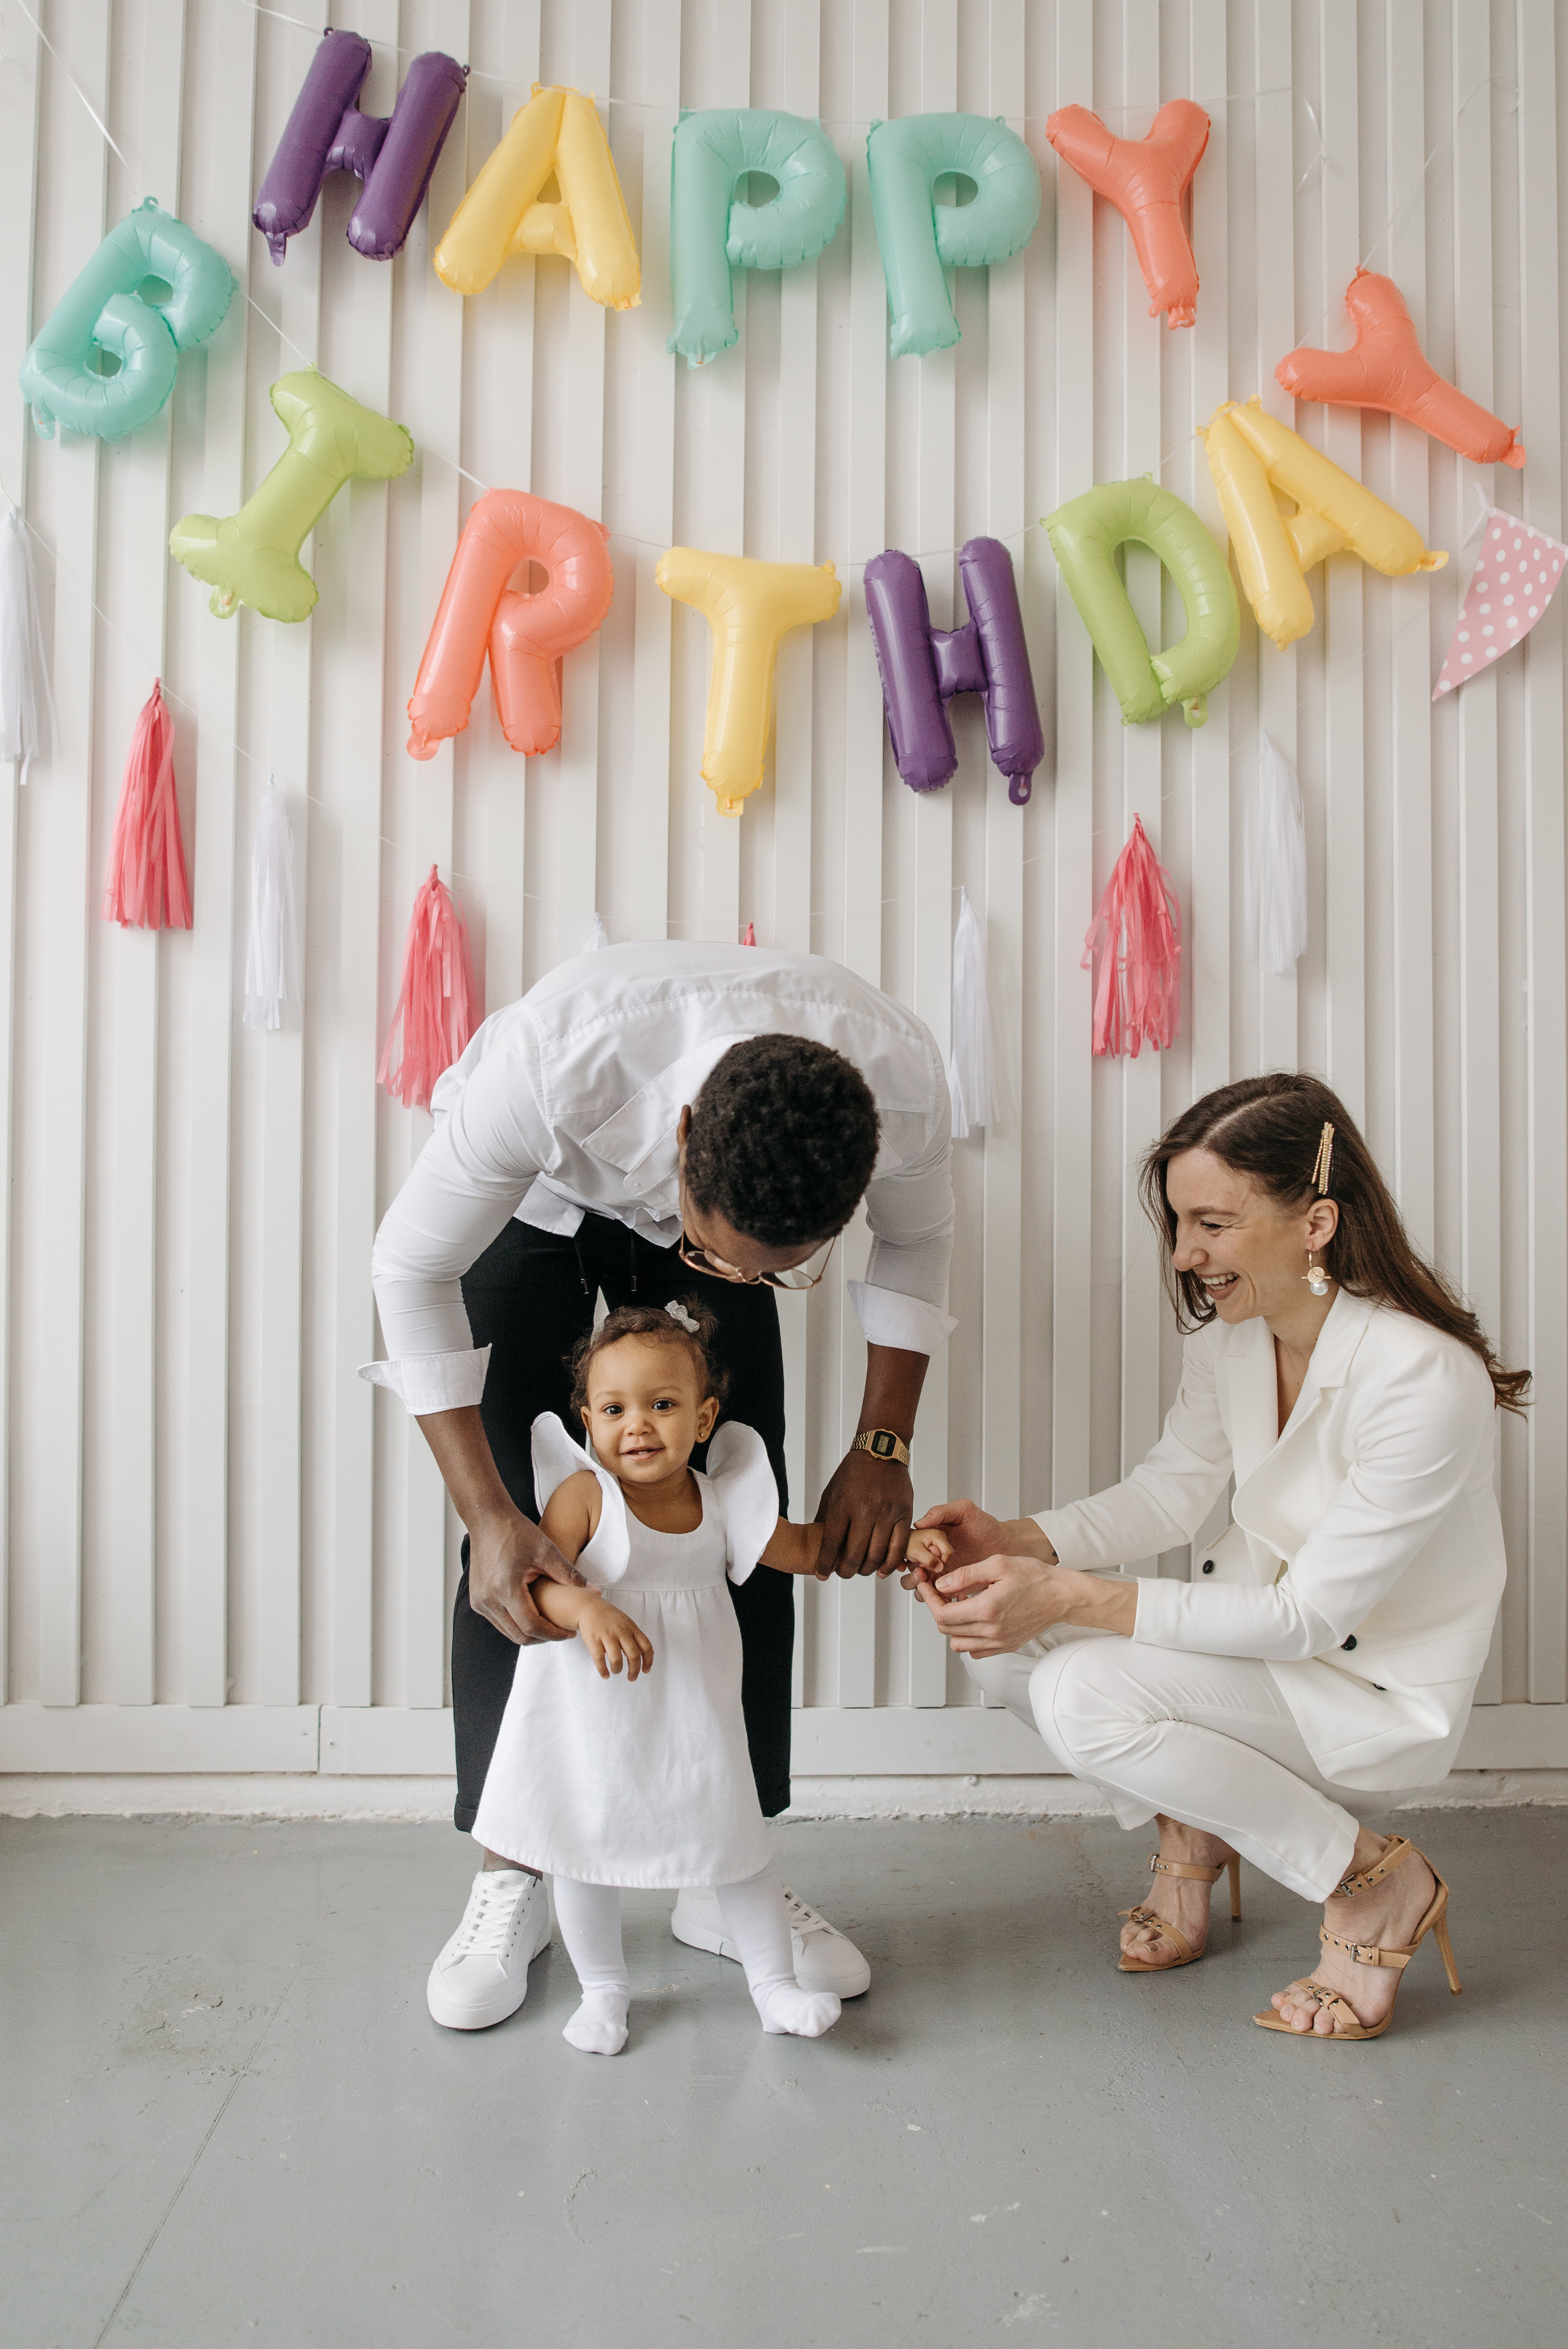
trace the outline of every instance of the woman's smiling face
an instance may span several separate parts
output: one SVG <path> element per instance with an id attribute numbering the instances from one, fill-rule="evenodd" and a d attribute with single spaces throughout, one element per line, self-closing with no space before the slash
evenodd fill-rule
<path id="1" fill-rule="evenodd" d="M 1275 1319 L 1300 1310 L 1308 1246 L 1326 1247 L 1338 1217 L 1331 1201 L 1315 1199 L 1309 1208 L 1287 1209 L 1211 1153 L 1199 1149 L 1176 1154 L 1166 1168 L 1166 1196 L 1177 1221 L 1173 1259 L 1177 1272 L 1196 1277 L 1222 1322 L 1237 1323 L 1261 1315 Z"/>

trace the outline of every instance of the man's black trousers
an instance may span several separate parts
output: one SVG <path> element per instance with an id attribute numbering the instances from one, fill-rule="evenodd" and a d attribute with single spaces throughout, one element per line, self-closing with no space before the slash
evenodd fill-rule
<path id="1" fill-rule="evenodd" d="M 573 1237 L 545 1233 L 513 1219 L 463 1278 L 463 1294 L 476 1346 L 491 1346 L 480 1416 L 502 1481 L 516 1506 L 537 1520 L 530 1444 L 531 1423 L 540 1413 L 555 1412 L 574 1435 L 566 1357 L 593 1323 L 597 1291 L 611 1309 L 625 1305 L 663 1306 L 676 1297 L 701 1296 L 719 1325 L 716 1352 L 731 1380 L 724 1415 L 752 1426 L 764 1441 L 778 1483 L 781 1515 L 789 1511 L 784 1455 L 784 1382 L 776 1299 L 770 1288 L 727 1283 L 690 1271 L 673 1248 L 659 1248 L 608 1217 L 588 1214 Z M 765 1816 L 788 1807 L 794 1602 L 790 1577 L 763 1568 L 732 1589 L 743 1648 L 742 1702 L 757 1790 Z M 466 1538 L 453 1622 L 451 1662 L 458 1785 L 454 1823 L 464 1832 L 471 1828 L 521 1651 L 469 1607 Z M 707 1447 L 700 1447 L 693 1464 L 703 1467 Z"/>

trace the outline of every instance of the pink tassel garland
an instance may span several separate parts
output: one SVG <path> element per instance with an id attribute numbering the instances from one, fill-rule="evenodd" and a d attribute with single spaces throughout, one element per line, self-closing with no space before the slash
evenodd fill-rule
<path id="1" fill-rule="evenodd" d="M 124 926 L 191 928 L 192 919 L 173 768 L 173 726 L 161 698 L 160 682 L 157 681 L 140 713 L 130 747 L 114 831 L 101 911 L 103 918 Z"/>
<path id="2" fill-rule="evenodd" d="M 1090 968 L 1097 949 L 1102 957 L 1094 1001 L 1093 1054 L 1138 1057 L 1143 1041 L 1166 1050 L 1176 1039 L 1180 1014 L 1181 912 L 1173 888 L 1149 843 L 1140 819 L 1135 818 L 1132 833 L 1113 870 L 1087 936 L 1080 968 Z"/>
<path id="3" fill-rule="evenodd" d="M 465 1049 L 479 1024 L 465 920 L 434 866 L 417 895 L 407 932 L 401 988 L 377 1079 L 407 1106 L 428 1106 L 437 1080 Z M 401 1057 L 394 1067 L 394 1042 L 401 1027 Z"/>

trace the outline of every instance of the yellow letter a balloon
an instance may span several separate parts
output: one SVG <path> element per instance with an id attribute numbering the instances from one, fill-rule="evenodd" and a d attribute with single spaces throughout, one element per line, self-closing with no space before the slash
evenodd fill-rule
<path id="1" fill-rule="evenodd" d="M 719 813 L 735 816 L 763 779 L 779 642 L 788 629 L 830 618 L 838 609 L 841 591 L 831 562 L 820 566 L 767 563 L 676 546 L 661 556 L 654 576 L 665 594 L 703 612 L 712 629 L 714 651 L 701 772 L 715 792 Z"/>
<path id="2" fill-rule="evenodd" d="M 1229 401 L 1217 409 L 1204 435 L 1209 462 L 1226 520 L 1243 586 L 1261 630 L 1282 649 L 1309 632 L 1315 616 L 1304 574 L 1329 554 L 1347 550 L 1388 576 L 1436 570 L 1447 563 L 1447 553 L 1428 551 L 1414 526 L 1274 417 L 1254 398 L 1244 405 Z M 1298 510 L 1287 519 L 1280 514 L 1274 490 L 1295 501 Z"/>
<path id="3" fill-rule="evenodd" d="M 489 158 L 454 216 L 435 254 L 436 274 L 451 288 L 468 296 L 484 289 L 511 254 L 556 254 L 574 263 L 584 291 L 600 305 L 624 311 L 640 301 L 640 264 L 614 160 L 593 99 L 574 90 L 534 85 L 531 102 L 515 115 L 505 137 Z M 540 202 L 539 194 L 552 172 L 560 188 L 560 202 Z"/>

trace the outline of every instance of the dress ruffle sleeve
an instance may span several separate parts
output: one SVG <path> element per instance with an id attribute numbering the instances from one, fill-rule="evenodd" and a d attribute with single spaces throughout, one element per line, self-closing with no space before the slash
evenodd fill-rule
<path id="1" fill-rule="evenodd" d="M 738 1422 L 728 1422 L 720 1427 L 710 1443 L 707 1474 L 719 1502 L 726 1526 L 728 1578 L 738 1585 L 748 1578 L 777 1527 L 779 1513 L 777 1484 L 762 1440 L 756 1431 Z"/>
<path id="2" fill-rule="evenodd" d="M 531 1424 L 531 1444 L 536 1505 L 542 1516 L 554 1492 L 570 1475 L 587 1470 L 596 1475 L 603 1494 L 599 1525 L 577 1564 L 592 1568 L 592 1579 L 603 1588 L 622 1579 L 630 1560 L 630 1544 L 624 1495 L 617 1481 L 604 1470 L 593 1454 L 575 1442 L 555 1413 L 540 1413 Z"/>

